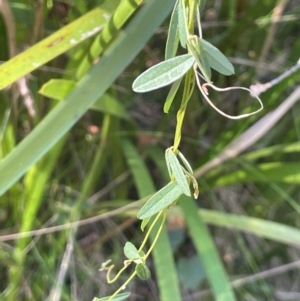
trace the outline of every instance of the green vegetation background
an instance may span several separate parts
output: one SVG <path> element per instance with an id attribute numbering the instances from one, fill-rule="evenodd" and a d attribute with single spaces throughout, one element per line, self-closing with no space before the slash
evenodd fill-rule
<path id="1" fill-rule="evenodd" d="M 0 59 L 3 63 L 0 67 L 0 273 L 0 300 L 89 300 L 110 295 L 126 280 L 129 274 L 123 275 L 117 284 L 107 285 L 104 272 L 99 271 L 102 263 L 111 258 L 119 269 L 124 261 L 123 247 L 127 241 L 140 243 L 144 235 L 135 216 L 145 198 L 166 184 L 166 169 L 163 152 L 172 144 L 180 99 L 176 99 L 168 115 L 162 112 L 168 88 L 144 94 L 134 94 L 131 88 L 133 80 L 146 69 L 163 60 L 170 13 L 175 0 L 152 0 L 147 2 L 135 0 L 47 1 L 12 0 L 0 2 Z M 300 142 L 298 70 L 261 95 L 265 108 L 260 114 L 236 121 L 228 120 L 211 109 L 201 98 L 199 93 L 193 93 L 184 123 L 180 150 L 191 163 L 199 182 L 200 194 L 196 201 L 184 197 L 169 213 L 166 226 L 148 264 L 152 273 L 151 280 L 143 281 L 136 279 L 125 289 L 131 293 L 130 300 L 300 300 L 299 261 L 300 230 L 299 225 Z M 298 37 L 300 7 L 297 0 L 207 0 L 202 15 L 203 36 L 222 51 L 235 66 L 235 75 L 228 77 L 212 73 L 212 80 L 218 86 L 249 86 L 258 82 L 267 83 L 297 64 L 300 46 Z M 224 94 L 209 92 L 215 104 L 230 115 L 253 111 L 257 107 L 250 95 L 232 91 Z M 211 256 L 216 249 L 220 255 L 217 261 Z M 222 278 L 219 272 L 224 270 L 228 276 Z"/>

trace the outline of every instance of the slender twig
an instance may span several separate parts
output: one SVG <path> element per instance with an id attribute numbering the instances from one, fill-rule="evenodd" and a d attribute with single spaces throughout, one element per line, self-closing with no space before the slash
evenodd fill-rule
<path id="1" fill-rule="evenodd" d="M 249 283 L 251 283 L 258 280 L 264 279 L 278 275 L 282 274 L 295 269 L 299 269 L 300 267 L 300 260 L 274 268 L 248 276 L 238 279 L 234 280 L 230 282 L 231 286 L 234 288 L 240 287 Z M 204 297 L 209 295 L 212 293 L 211 290 L 205 290 L 198 293 L 193 294 L 193 297 L 196 298 Z"/>
<path id="2" fill-rule="evenodd" d="M 39 39 L 40 34 L 43 27 L 43 14 L 44 0 L 40 0 L 36 1 L 35 13 L 35 17 L 33 31 L 31 38 L 31 44 L 32 44 L 36 43 Z"/>
<path id="3" fill-rule="evenodd" d="M 68 223 L 64 224 L 43 229 L 35 230 L 22 233 L 18 233 L 0 236 L 0 241 L 5 241 L 14 240 L 22 238 L 48 234 L 60 231 L 62 231 L 93 223 L 102 220 L 106 219 L 110 217 L 118 215 L 122 213 L 131 209 L 138 208 L 151 196 L 148 196 L 140 200 L 124 206 L 106 213 L 96 216 L 78 221 Z"/>

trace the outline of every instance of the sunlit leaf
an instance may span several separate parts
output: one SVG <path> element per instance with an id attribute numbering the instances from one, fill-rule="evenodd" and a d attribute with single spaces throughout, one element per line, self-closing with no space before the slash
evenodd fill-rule
<path id="1" fill-rule="evenodd" d="M 125 246 L 124 247 L 124 252 L 125 256 L 129 259 L 133 259 L 131 260 L 138 258 L 139 256 L 137 248 L 130 242 L 126 242 Z"/>
<path id="2" fill-rule="evenodd" d="M 136 271 L 139 278 L 143 280 L 147 280 L 151 277 L 151 273 L 148 267 L 143 263 L 140 263 L 136 265 L 135 271 Z"/>
<path id="3" fill-rule="evenodd" d="M 162 62 L 150 68 L 139 76 L 135 80 L 132 87 L 135 92 L 146 92 L 154 90 L 168 85 L 177 80 L 186 74 L 191 67 L 193 66 L 194 60 L 193 56 L 189 54 L 178 56 Z"/>
<path id="4" fill-rule="evenodd" d="M 180 188 L 185 195 L 190 196 L 191 196 L 191 192 L 190 190 L 188 181 L 183 171 L 182 167 L 179 162 L 176 156 L 170 148 L 166 150 L 166 160 L 170 166 L 172 173 L 173 177 L 174 176 L 177 183 Z"/>
<path id="5" fill-rule="evenodd" d="M 201 44 L 207 55 L 210 67 L 215 70 L 222 74 L 226 75 L 230 75 L 234 74 L 234 68 L 230 61 L 227 58 L 221 51 L 210 43 L 203 39 L 200 39 Z"/>
<path id="6" fill-rule="evenodd" d="M 157 192 L 155 195 L 150 198 L 147 202 L 139 211 L 137 215 L 138 219 L 144 219 L 148 217 L 150 217 L 155 214 L 167 207 L 175 201 L 182 193 L 182 191 L 176 182 L 170 182 L 170 183 Z"/>

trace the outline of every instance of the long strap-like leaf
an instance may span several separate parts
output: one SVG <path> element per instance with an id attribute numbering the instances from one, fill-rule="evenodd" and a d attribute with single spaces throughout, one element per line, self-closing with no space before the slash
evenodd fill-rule
<path id="1" fill-rule="evenodd" d="M 138 53 L 157 28 L 170 12 L 174 4 L 175 0 L 153 0 L 148 2 L 139 12 L 122 34 L 111 47 L 97 64 L 89 72 L 72 92 L 67 96 L 65 100 L 56 107 L 17 147 L 14 151 L 7 156 L 0 164 L 0 196 L 26 172 L 28 168 L 44 155 L 77 121 L 88 109 L 108 88 Z"/>

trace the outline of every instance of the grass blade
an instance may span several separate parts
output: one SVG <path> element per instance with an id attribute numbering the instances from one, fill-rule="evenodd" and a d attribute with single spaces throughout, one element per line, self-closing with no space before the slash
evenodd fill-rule
<path id="1" fill-rule="evenodd" d="M 225 271 L 217 250 L 207 229 L 202 219 L 198 214 L 198 208 L 195 203 L 190 197 L 182 196 L 179 202 L 184 214 L 186 222 L 197 251 L 200 257 L 207 276 L 209 282 L 213 291 L 214 296 L 216 301 L 227 301 L 236 300 L 232 289 L 229 283 L 228 278 Z"/>
<path id="2" fill-rule="evenodd" d="M 0 196 L 26 172 L 31 165 L 32 165 L 46 153 L 76 122 L 88 109 L 108 88 L 118 76 L 132 60 L 151 36 L 155 30 L 165 18 L 174 4 L 174 0 L 167 0 L 162 2 L 159 0 L 148 1 L 116 41 L 97 64 L 92 67 L 89 73 L 66 98 L 63 102 L 56 106 L 43 120 L 17 147 L 17 148 L 0 162 Z M 137 34 L 137 27 L 139 30 Z"/>
<path id="3" fill-rule="evenodd" d="M 99 32 L 107 22 L 107 12 L 98 8 L 97 8 L 80 18 L 59 30 L 53 34 L 22 53 L 14 57 L 0 67 L 0 89 L 3 89 L 21 77 L 29 73 L 54 58 L 74 47 L 83 41 Z"/>

